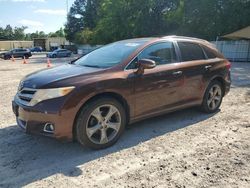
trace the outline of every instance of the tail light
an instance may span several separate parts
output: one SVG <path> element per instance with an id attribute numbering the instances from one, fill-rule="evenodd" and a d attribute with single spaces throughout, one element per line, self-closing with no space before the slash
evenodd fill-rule
<path id="1" fill-rule="evenodd" d="M 230 65 L 232 64 L 228 61 L 226 65 L 227 70 L 230 70 L 232 65 Z"/>

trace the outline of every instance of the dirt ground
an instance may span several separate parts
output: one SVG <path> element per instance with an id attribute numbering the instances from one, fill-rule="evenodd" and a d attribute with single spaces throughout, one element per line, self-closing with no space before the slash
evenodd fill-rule
<path id="1" fill-rule="evenodd" d="M 11 109 L 11 101 L 16 92 L 18 83 L 22 77 L 29 73 L 46 67 L 46 58 L 33 57 L 27 65 L 21 64 L 21 59 L 14 62 L 0 60 L 0 159 L 0 187 L 19 187 L 23 186 L 32 187 L 129 187 L 242 187 L 250 187 L 250 63 L 234 63 L 232 69 L 233 86 L 230 93 L 225 97 L 220 111 L 210 115 L 204 114 L 194 109 L 188 109 L 140 122 L 129 126 L 117 144 L 110 148 L 98 151 L 94 151 L 81 146 L 77 143 L 62 143 L 52 139 L 42 137 L 27 135 L 16 125 L 14 116 Z M 68 59 L 51 60 L 53 65 L 69 61 Z"/>

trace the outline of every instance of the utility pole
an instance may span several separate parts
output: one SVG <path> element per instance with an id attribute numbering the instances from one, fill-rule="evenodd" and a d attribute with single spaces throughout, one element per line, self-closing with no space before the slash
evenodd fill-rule
<path id="1" fill-rule="evenodd" d="M 67 16 L 69 11 L 68 8 L 69 8 L 68 4 L 68 0 L 66 0 L 66 6 Z"/>

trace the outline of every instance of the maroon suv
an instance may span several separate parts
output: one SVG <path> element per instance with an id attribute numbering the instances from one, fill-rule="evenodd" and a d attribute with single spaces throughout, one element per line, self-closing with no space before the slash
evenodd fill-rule
<path id="1" fill-rule="evenodd" d="M 208 42 L 200 39 L 172 36 L 159 38 L 143 38 L 120 41 L 110 44 L 98 49 L 71 63 L 44 70 L 28 75 L 21 81 L 16 95 L 13 102 L 13 110 L 16 116 L 18 125 L 24 129 L 27 133 L 38 134 L 65 140 L 77 139 L 80 143 L 96 149 L 104 148 L 110 146 L 116 142 L 123 132 L 126 124 L 131 123 L 154 116 L 193 106 L 200 106 L 203 111 L 210 113 L 217 111 L 221 104 L 223 98 L 230 90 L 230 63 Z"/>

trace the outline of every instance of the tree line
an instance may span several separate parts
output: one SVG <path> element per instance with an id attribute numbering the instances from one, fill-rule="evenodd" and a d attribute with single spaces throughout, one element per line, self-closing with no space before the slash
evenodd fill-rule
<path id="1" fill-rule="evenodd" d="M 250 25 L 250 0 L 161 0 L 75 0 L 69 12 L 65 26 L 65 30 L 66 38 L 71 41 L 82 44 L 86 43 L 93 44 L 103 44 L 127 38 L 172 35 L 182 35 L 203 38 L 209 40 L 215 40 L 217 36 L 226 34 Z"/>
<path id="2" fill-rule="evenodd" d="M 7 25 L 5 28 L 1 27 L 0 28 L 0 40 L 32 40 L 35 38 L 55 37 L 65 37 L 64 29 L 62 28 L 55 32 L 51 32 L 47 34 L 43 31 L 38 31 L 31 33 L 25 33 L 25 30 L 29 27 L 24 26 L 18 27 L 12 27 L 11 25 Z"/>

